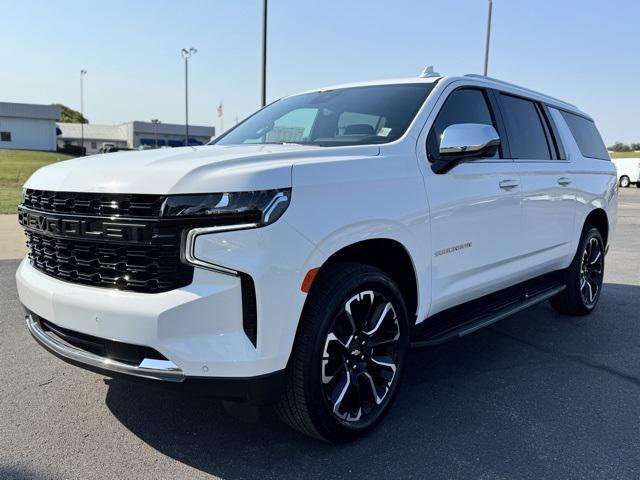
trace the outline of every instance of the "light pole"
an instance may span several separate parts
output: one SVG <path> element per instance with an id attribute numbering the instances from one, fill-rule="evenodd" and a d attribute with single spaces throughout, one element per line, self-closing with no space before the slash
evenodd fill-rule
<path id="1" fill-rule="evenodd" d="M 197 49 L 192 47 L 188 49 L 184 48 L 181 51 L 182 58 L 184 59 L 185 69 L 185 146 L 188 146 L 189 142 L 189 133 L 188 110 L 188 62 L 193 54 L 197 53 Z"/>
<path id="2" fill-rule="evenodd" d="M 152 119 L 151 121 L 154 125 L 155 146 L 156 150 L 158 147 L 158 130 L 157 132 L 158 124 L 162 122 L 158 119 Z"/>
<path id="3" fill-rule="evenodd" d="M 263 0 L 262 31 L 262 63 L 261 68 L 262 72 L 261 79 L 261 105 L 263 108 L 266 104 L 266 93 L 267 55 L 267 16 L 268 8 L 267 4 L 268 0 Z"/>
<path id="4" fill-rule="evenodd" d="M 81 151 L 83 155 L 86 153 L 84 146 L 84 124 L 83 101 L 83 79 L 87 72 L 87 71 L 81 68 L 80 75 L 80 88 L 81 118 Z"/>
<path id="5" fill-rule="evenodd" d="M 485 48 L 484 71 L 484 76 L 487 76 L 488 72 L 488 66 L 490 43 L 491 26 L 492 18 L 492 8 L 493 2 L 492 0 L 488 0 L 488 17 L 487 21 L 486 42 Z"/>

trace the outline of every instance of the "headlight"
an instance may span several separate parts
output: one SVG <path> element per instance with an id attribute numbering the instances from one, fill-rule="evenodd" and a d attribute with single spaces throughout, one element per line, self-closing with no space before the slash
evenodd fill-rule
<path id="1" fill-rule="evenodd" d="M 196 238 L 201 235 L 225 231 L 252 228 L 269 225 L 281 217 L 289 205 L 291 196 L 291 188 L 259 191 L 241 192 L 231 192 L 214 194 L 178 195 L 167 197 L 162 207 L 162 216 L 174 218 L 191 218 L 198 223 L 208 225 L 190 229 L 186 234 L 184 248 L 184 262 L 199 267 L 237 276 L 239 272 L 198 258 L 195 248 Z"/>
<path id="2" fill-rule="evenodd" d="M 289 205 L 291 194 L 291 189 L 282 189 L 242 192 L 233 192 L 187 195 L 176 195 L 168 196 L 162 207 L 162 217 L 194 218 L 215 218 L 217 224 L 231 225 L 238 224 L 255 224 L 256 227 L 268 225 L 276 221 L 285 211 Z"/>

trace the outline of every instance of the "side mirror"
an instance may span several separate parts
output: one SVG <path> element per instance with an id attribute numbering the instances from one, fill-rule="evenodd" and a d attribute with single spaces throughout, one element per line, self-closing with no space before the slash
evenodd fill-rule
<path id="1" fill-rule="evenodd" d="M 445 173 L 462 161 L 491 157 L 495 154 L 500 144 L 500 139 L 498 134 L 493 126 L 484 124 L 467 123 L 451 125 L 445 129 L 441 137 L 438 157 L 432 165 L 432 170 L 436 173 Z"/>

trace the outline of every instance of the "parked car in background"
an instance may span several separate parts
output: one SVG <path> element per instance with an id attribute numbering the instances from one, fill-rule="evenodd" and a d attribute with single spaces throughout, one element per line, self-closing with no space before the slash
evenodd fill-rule
<path id="1" fill-rule="evenodd" d="M 109 154 L 57 163 L 38 170 L 26 183 L 18 216 L 28 238 L 29 254 L 16 271 L 19 297 L 26 309 L 26 327 L 42 346 L 70 363 L 112 376 L 122 375 L 185 388 L 194 386 L 227 400 L 255 404 L 273 403 L 282 420 L 307 435 L 333 442 L 353 440 L 374 428 L 388 411 L 398 391 L 410 345 L 431 346 L 461 337 L 547 299 L 565 315 L 587 315 L 595 309 L 603 288 L 605 256 L 616 225 L 618 178 L 592 118 L 569 103 L 511 84 L 481 76 L 427 77 L 380 81 L 325 88 L 283 98 L 268 105 L 206 146 Z"/>
<path id="2" fill-rule="evenodd" d="M 122 151 L 130 151 L 134 150 L 133 148 L 125 147 L 120 147 L 113 145 L 109 146 L 105 146 L 100 149 L 99 153 L 112 153 Z"/>
<path id="3" fill-rule="evenodd" d="M 619 186 L 624 188 L 628 187 L 632 184 L 634 184 L 640 188 L 640 157 L 636 158 L 614 158 L 612 161 L 616 167 Z"/>
<path id="4" fill-rule="evenodd" d="M 108 153 L 114 151 L 115 151 L 116 145 L 115 143 L 107 142 L 103 142 L 99 150 L 99 153 Z"/>

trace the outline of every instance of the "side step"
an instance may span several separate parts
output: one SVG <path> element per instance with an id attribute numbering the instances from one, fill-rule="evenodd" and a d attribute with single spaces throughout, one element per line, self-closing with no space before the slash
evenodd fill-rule
<path id="1" fill-rule="evenodd" d="M 411 347 L 419 347 L 436 346 L 451 340 L 462 337 L 517 313 L 537 304 L 547 300 L 559 293 L 563 291 L 566 287 L 565 285 L 559 285 L 540 290 L 532 294 L 526 294 L 502 306 L 471 318 L 460 325 L 452 327 L 451 329 L 439 332 L 434 335 L 430 335 L 415 339 L 411 343 Z M 429 322 L 428 318 L 425 322 Z"/>

